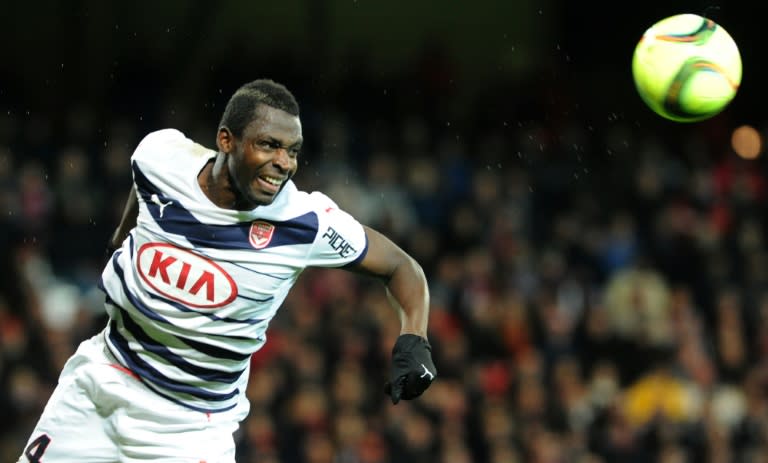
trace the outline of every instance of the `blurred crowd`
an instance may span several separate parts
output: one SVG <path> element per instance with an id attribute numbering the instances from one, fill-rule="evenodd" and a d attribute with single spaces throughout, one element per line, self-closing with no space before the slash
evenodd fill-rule
<path id="1" fill-rule="evenodd" d="M 766 163 L 739 159 L 727 144 L 728 121 L 658 132 L 615 115 L 602 115 L 602 123 L 590 123 L 578 114 L 550 116 L 537 109 L 537 94 L 500 87 L 464 106 L 447 104 L 450 87 L 439 73 L 377 87 L 352 80 L 323 95 L 298 86 L 307 143 L 296 182 L 302 190 L 322 190 L 361 221 L 384 232 L 422 263 L 431 285 L 430 337 L 439 378 L 419 400 L 392 405 L 384 394 L 389 354 L 400 327 L 379 283 L 338 270 L 307 269 L 269 328 L 267 347 L 254 355 L 248 394 L 253 406 L 236 437 L 239 463 L 431 463 L 768 462 L 768 246 L 765 227 Z M 147 101 L 142 118 L 109 118 L 86 107 L 73 107 L 56 119 L 22 113 L 0 117 L 0 397 L 0 461 L 15 461 L 51 392 L 63 363 L 81 341 L 104 327 L 103 296 L 95 286 L 105 259 L 105 244 L 119 218 L 131 184 L 129 157 L 134 146 L 148 131 L 172 125 L 212 148 L 219 115 L 204 118 L 191 109 Z M 493 110 L 498 99 L 515 110 Z M 401 101 L 386 104 L 386 94 Z"/>

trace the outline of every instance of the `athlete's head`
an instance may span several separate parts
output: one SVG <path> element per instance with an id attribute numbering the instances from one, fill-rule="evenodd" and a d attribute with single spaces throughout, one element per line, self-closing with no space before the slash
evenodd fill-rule
<path id="1" fill-rule="evenodd" d="M 285 184 L 295 173 L 298 165 L 297 158 L 303 141 L 298 105 L 293 95 L 282 85 L 267 79 L 261 79 L 246 84 L 237 90 L 230 99 L 223 113 L 217 136 L 217 145 L 220 151 L 226 155 L 230 179 L 243 206 L 248 207 L 270 204 Z"/>

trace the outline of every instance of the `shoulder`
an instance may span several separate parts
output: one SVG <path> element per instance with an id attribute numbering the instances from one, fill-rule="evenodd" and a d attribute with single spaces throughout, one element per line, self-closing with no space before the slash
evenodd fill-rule
<path id="1" fill-rule="evenodd" d="M 147 157 L 176 155 L 180 154 L 198 156 L 209 156 L 213 151 L 195 142 L 176 129 L 162 129 L 148 134 L 139 142 L 131 158 L 147 158 Z"/>
<path id="2" fill-rule="evenodd" d="M 152 151 L 170 144 L 176 144 L 188 140 L 183 133 L 175 129 L 163 129 L 161 130 L 153 131 L 146 135 L 138 144 L 134 154 Z"/>
<path id="3" fill-rule="evenodd" d="M 335 201 L 325 194 L 317 191 L 309 193 L 303 192 L 297 192 L 303 195 L 301 202 L 317 216 L 319 232 L 325 232 L 330 228 L 338 231 L 345 230 L 355 230 L 355 232 L 362 231 L 362 226 L 357 219 L 340 207 Z"/>
<path id="4" fill-rule="evenodd" d="M 261 213 L 269 211 L 274 214 L 285 215 L 296 215 L 314 212 L 319 213 L 330 207 L 337 208 L 336 204 L 324 194 L 319 192 L 307 192 L 299 189 L 293 181 L 289 180 L 273 203 L 260 211 Z"/>
<path id="5" fill-rule="evenodd" d="M 323 193 L 317 191 L 309 192 L 299 190 L 293 182 L 289 181 L 286 185 L 276 201 L 258 213 L 263 217 L 277 221 L 292 220 L 302 217 L 308 222 L 312 222 L 317 231 L 322 231 L 331 226 L 339 228 L 362 228 L 356 219 L 338 206 L 336 202 Z"/>
<path id="6" fill-rule="evenodd" d="M 339 208 L 333 200 L 321 192 L 308 192 L 299 190 L 293 182 L 289 181 L 275 202 L 263 209 L 258 209 L 260 217 L 275 222 L 277 226 L 289 229 L 292 237 L 300 236 L 305 239 L 300 242 L 307 244 L 313 243 L 305 262 L 306 266 L 339 267 L 353 262 L 365 254 L 367 247 L 367 239 L 364 227 L 352 216 Z"/>

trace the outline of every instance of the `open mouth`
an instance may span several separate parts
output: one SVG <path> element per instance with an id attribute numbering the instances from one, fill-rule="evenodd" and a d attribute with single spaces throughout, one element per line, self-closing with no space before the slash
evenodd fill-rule
<path id="1" fill-rule="evenodd" d="M 263 189 L 272 193 L 276 193 L 282 185 L 285 179 L 283 178 L 268 176 L 261 176 L 257 178 L 258 182 Z"/>

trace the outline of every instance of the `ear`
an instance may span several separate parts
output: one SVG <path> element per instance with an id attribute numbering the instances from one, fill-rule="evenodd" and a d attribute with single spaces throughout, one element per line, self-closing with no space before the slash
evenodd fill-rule
<path id="1" fill-rule="evenodd" d="M 235 138 L 231 131 L 225 126 L 221 126 L 217 134 L 217 146 L 220 152 L 228 154 L 234 150 L 235 142 Z"/>

